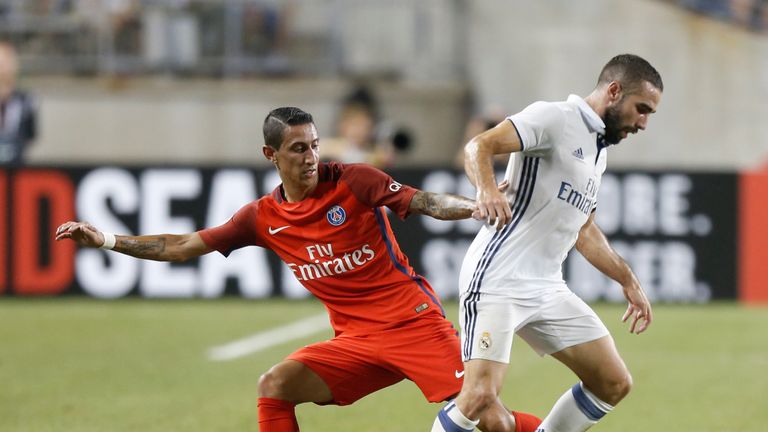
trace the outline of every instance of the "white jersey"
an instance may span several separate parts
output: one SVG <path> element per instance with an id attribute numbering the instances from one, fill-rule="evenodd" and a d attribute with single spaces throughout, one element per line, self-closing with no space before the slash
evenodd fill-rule
<path id="1" fill-rule="evenodd" d="M 602 175 L 606 167 L 606 153 L 602 138 L 605 126 L 602 120 L 581 97 L 572 94 L 565 102 L 535 102 L 519 113 L 507 118 L 516 126 L 522 145 L 522 151 L 511 155 L 505 176 L 511 186 L 507 192 L 512 211 L 512 220 L 501 232 L 488 225 L 484 226 L 476 236 L 465 257 L 460 274 L 460 287 L 463 296 L 482 293 L 503 293 L 521 298 L 535 297 L 539 286 L 563 285 L 562 263 L 575 243 L 580 230 L 596 206 L 596 199 Z"/>

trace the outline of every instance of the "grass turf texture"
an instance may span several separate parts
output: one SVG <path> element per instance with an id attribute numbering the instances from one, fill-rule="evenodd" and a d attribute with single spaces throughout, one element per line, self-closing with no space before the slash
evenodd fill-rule
<path id="1" fill-rule="evenodd" d="M 301 345 L 330 337 L 328 329 L 308 338 L 286 342 L 268 350 L 229 362 L 211 362 L 205 358 L 207 348 L 324 311 L 315 301 L 249 301 L 233 299 L 210 301 L 166 301 L 124 300 L 108 302 L 82 298 L 50 299 L 4 298 L 0 300 L 0 431 L 256 431 L 256 381 L 262 372 Z M 701 306 L 655 306 L 655 322 L 643 336 L 631 335 L 619 320 L 625 308 L 619 305 L 595 305 L 595 309 L 609 327 L 635 379 L 635 389 L 619 407 L 592 430 L 599 431 L 765 431 L 768 418 L 765 399 L 768 388 L 768 308 L 745 308 L 728 302 Z M 427 403 L 413 384 L 405 381 L 346 407 L 321 407 L 306 403 L 296 410 L 303 431 L 428 431 L 440 405 Z M 544 416 L 561 393 L 577 380 L 552 358 L 538 358 L 524 342 L 516 338 L 511 365 L 502 396 L 508 405 Z M 449 302 L 446 309 L 451 319 L 457 318 L 457 305 Z"/>

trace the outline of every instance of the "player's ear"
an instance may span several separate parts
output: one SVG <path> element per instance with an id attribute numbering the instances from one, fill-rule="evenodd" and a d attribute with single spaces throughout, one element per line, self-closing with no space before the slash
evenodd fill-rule
<path id="1" fill-rule="evenodd" d="M 617 81 L 613 81 L 608 84 L 606 91 L 609 98 L 609 102 L 612 104 L 617 102 L 621 100 L 622 96 L 622 85 Z"/>
<path id="2" fill-rule="evenodd" d="M 268 160 L 272 163 L 276 163 L 277 162 L 276 157 L 276 150 L 270 146 L 266 145 L 264 145 L 262 149 L 264 155 L 267 160 Z"/>

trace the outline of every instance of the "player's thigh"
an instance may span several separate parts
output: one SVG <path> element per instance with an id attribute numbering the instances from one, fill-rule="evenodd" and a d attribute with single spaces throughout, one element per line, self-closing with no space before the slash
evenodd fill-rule
<path id="1" fill-rule="evenodd" d="M 332 396 L 330 400 L 322 401 L 322 404 L 348 405 L 367 395 L 396 383 L 405 378 L 402 374 L 382 366 L 381 362 L 376 353 L 377 349 L 374 339 L 367 337 L 348 337 L 343 336 L 307 346 L 291 354 L 288 359 L 300 362 L 313 371 L 327 386 Z"/>
<path id="2" fill-rule="evenodd" d="M 428 401 L 435 402 L 446 400 L 458 394 L 461 389 L 464 375 L 464 365 L 461 359 L 457 332 L 448 319 L 440 318 L 419 320 L 404 327 L 384 332 L 376 336 L 380 339 L 381 352 L 388 366 L 399 371 L 418 386 Z"/>
<path id="3" fill-rule="evenodd" d="M 536 307 L 526 307 L 509 298 L 485 294 L 478 298 L 465 297 L 461 298 L 460 313 L 461 339 L 462 358 L 465 362 L 474 359 L 489 360 L 505 364 L 509 363 L 512 344 L 516 329 L 523 323 L 530 319 L 536 311 Z"/>
<path id="4" fill-rule="evenodd" d="M 545 301 L 540 305 L 535 318 L 526 323 L 518 329 L 517 334 L 522 338 L 540 355 L 551 354 L 562 351 L 570 347 L 594 341 L 609 335 L 608 330 L 594 311 L 582 300 L 570 291 L 561 291 L 548 294 Z"/>

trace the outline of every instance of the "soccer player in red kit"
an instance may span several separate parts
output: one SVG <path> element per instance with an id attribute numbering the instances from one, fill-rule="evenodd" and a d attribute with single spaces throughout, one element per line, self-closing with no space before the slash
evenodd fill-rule
<path id="1" fill-rule="evenodd" d="M 273 110 L 264 121 L 264 156 L 275 165 L 283 183 L 271 193 L 242 207 L 226 224 L 184 235 L 114 236 L 82 222 L 67 222 L 58 227 L 56 240 L 71 238 L 82 246 L 101 247 L 145 259 L 181 261 L 215 251 L 227 255 L 235 249 L 253 245 L 271 249 L 279 255 L 300 282 L 327 307 L 335 338 L 301 348 L 260 376 L 258 407 L 259 424 L 261 432 L 291 432 L 299 430 L 293 407 L 304 402 L 345 405 L 407 378 L 416 384 L 431 403 L 449 400 L 461 390 L 463 371 L 458 336 L 429 283 L 414 271 L 396 242 L 383 206 L 402 218 L 414 212 L 446 220 L 469 218 L 477 208 L 472 200 L 459 196 L 426 192 L 398 183 L 385 173 L 364 164 L 319 163 L 319 138 L 311 115 L 297 108 L 287 107 Z M 500 403 L 481 420 L 480 429 L 488 431 L 533 431 L 538 419 L 527 414 L 509 412 Z"/>

